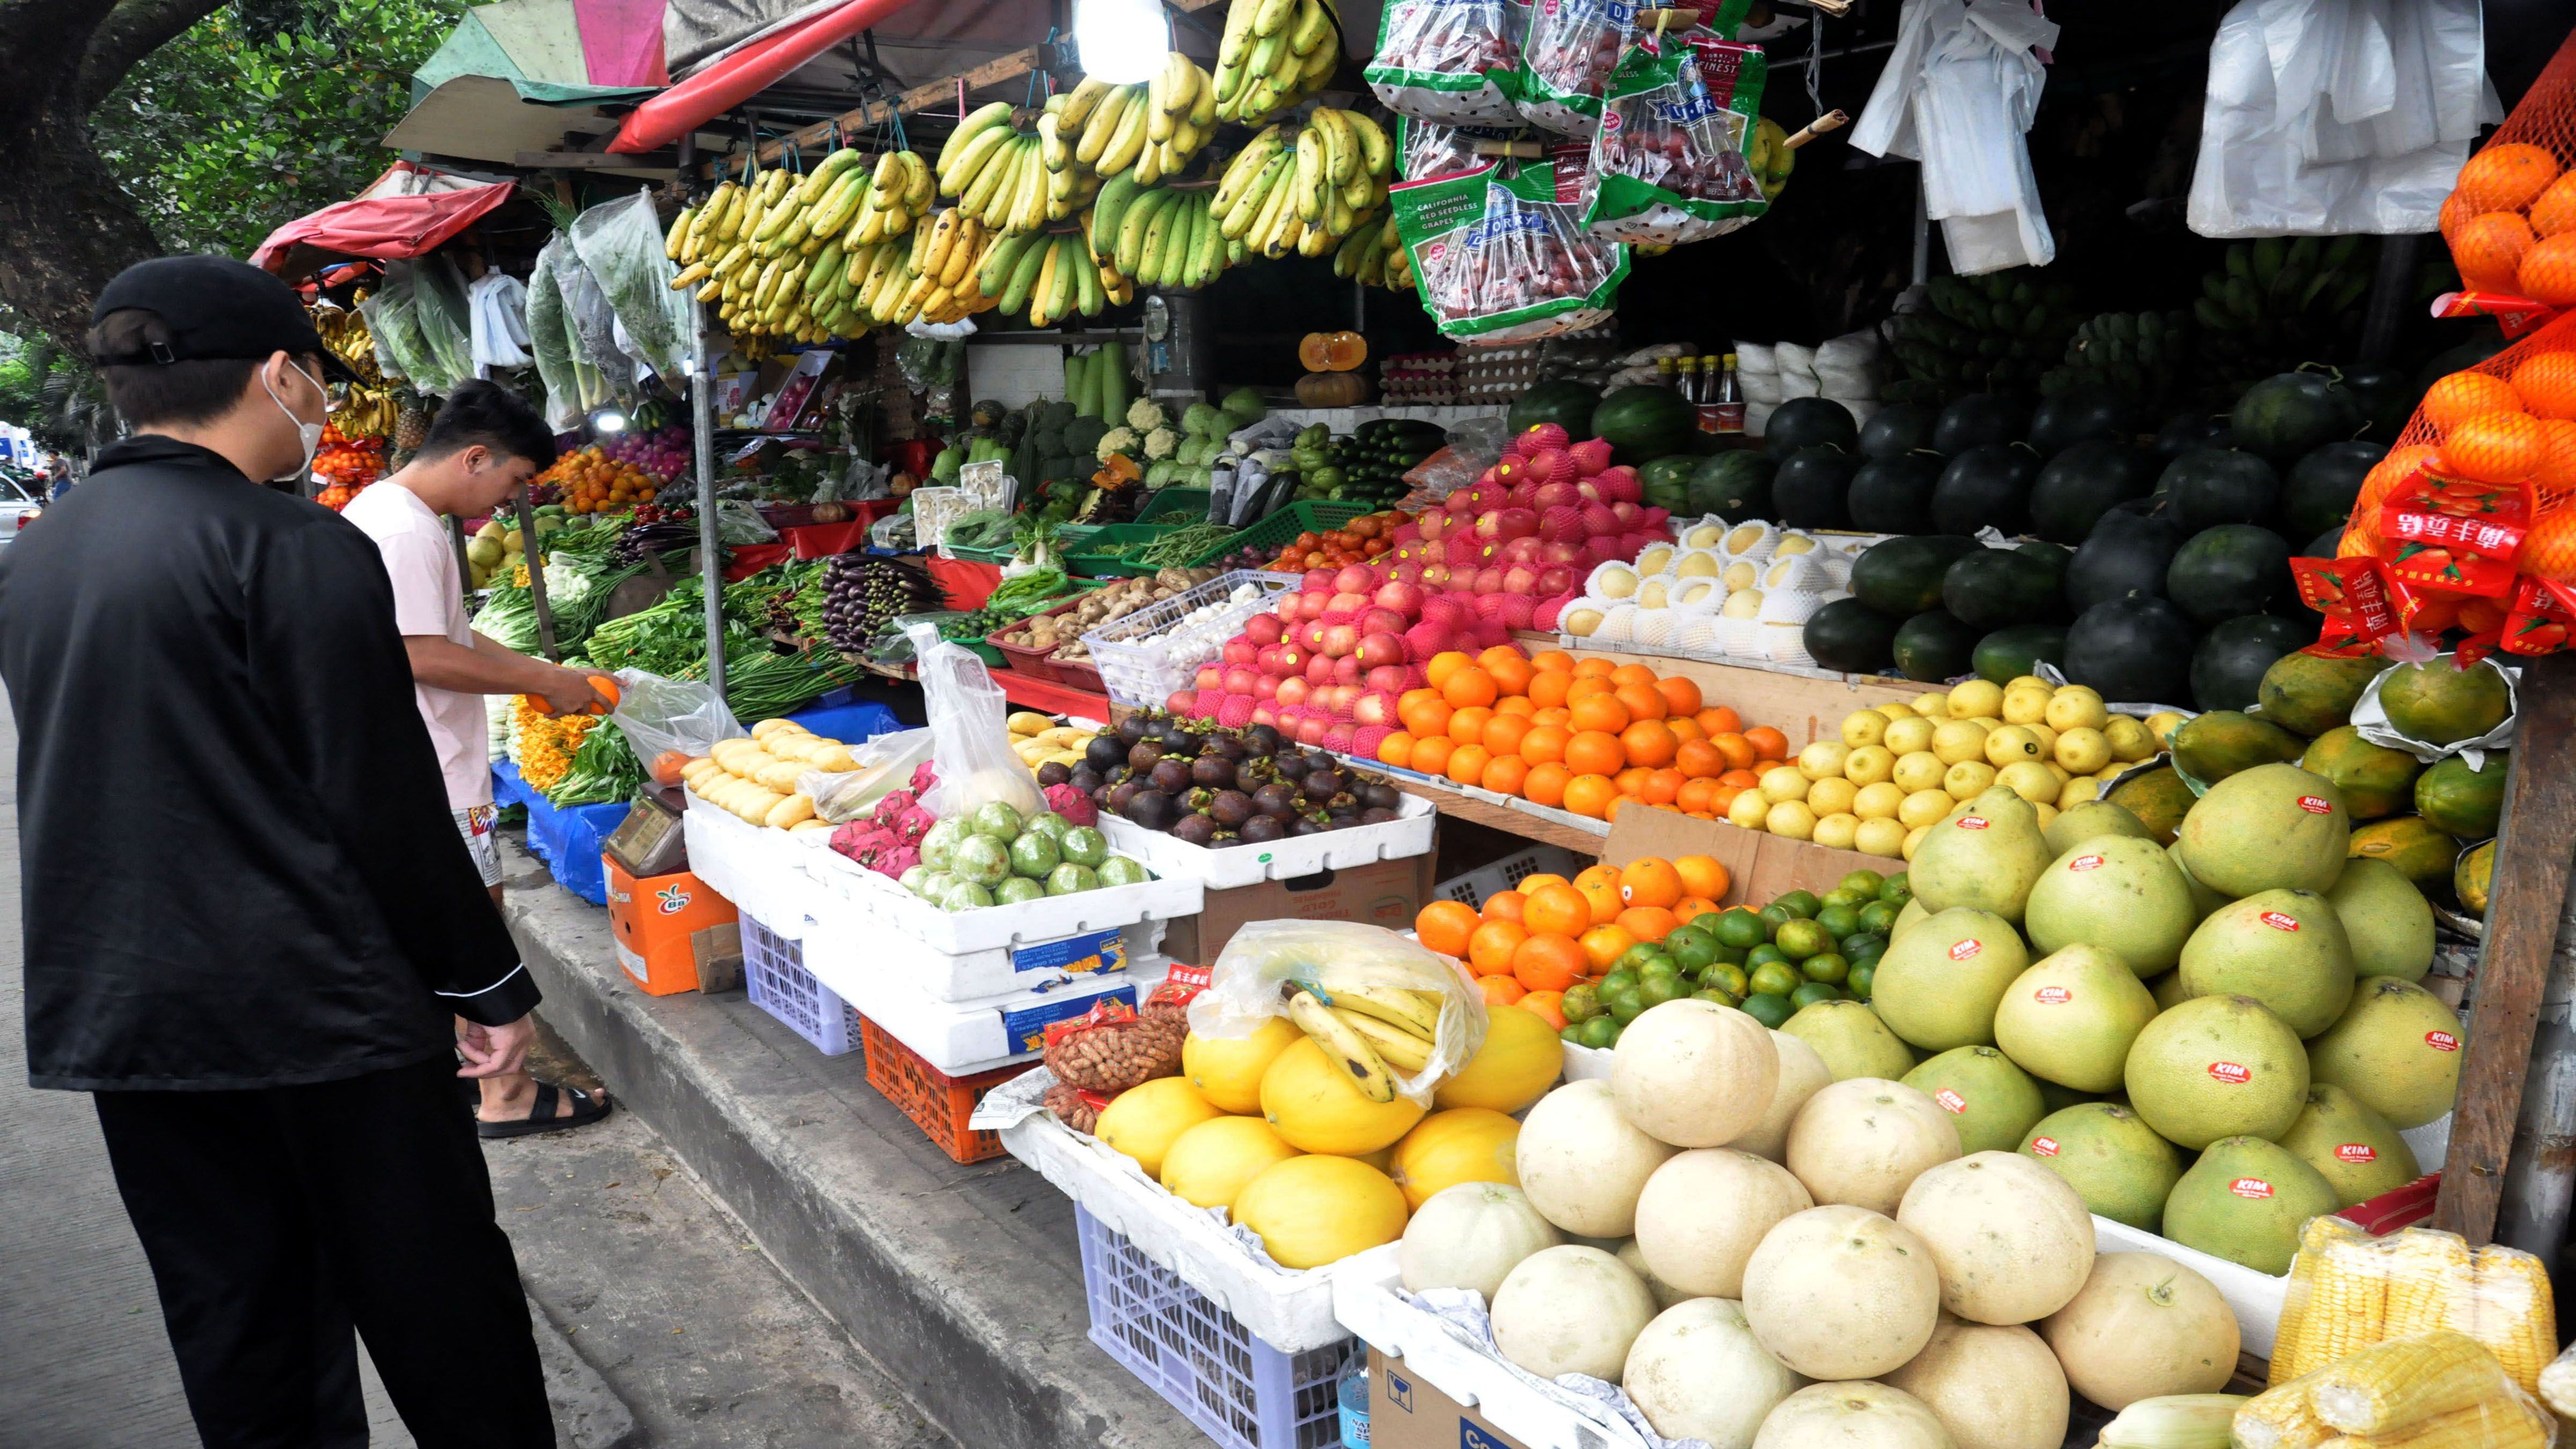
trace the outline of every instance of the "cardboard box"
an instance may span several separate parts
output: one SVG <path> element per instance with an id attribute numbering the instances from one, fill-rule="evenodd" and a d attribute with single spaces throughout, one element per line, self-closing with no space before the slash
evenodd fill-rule
<path id="1" fill-rule="evenodd" d="M 688 871 L 640 879 L 629 876 L 614 858 L 602 856 L 616 954 L 620 965 L 647 994 L 662 995 L 700 989 L 698 962 L 702 946 L 711 955 L 721 955 L 729 943 L 712 932 L 732 937 L 739 918 L 735 906 Z M 737 960 L 741 951 L 737 940 L 729 947 Z"/>
<path id="2" fill-rule="evenodd" d="M 1764 904 L 1792 890 L 1807 889 L 1821 896 L 1835 888 L 1847 873 L 1865 869 L 1888 875 L 1907 869 L 1902 857 L 1879 857 L 1856 851 L 1838 850 L 1713 820 L 1702 820 L 1666 810 L 1623 809 L 1611 826 L 1599 859 L 1616 867 L 1645 856 L 1670 858 L 1691 854 L 1709 855 L 1725 866 L 1731 879 L 1720 905 Z"/>
<path id="3" fill-rule="evenodd" d="M 1242 926 L 1252 922 L 1282 919 L 1349 920 L 1407 931 L 1423 905 L 1433 898 L 1435 856 L 1424 854 L 1225 890 L 1207 889 L 1198 915 L 1172 919 L 1166 933 L 1163 952 L 1178 962 L 1209 965 Z"/>
<path id="4" fill-rule="evenodd" d="M 1371 1348 L 1369 1355 L 1370 1396 L 1370 1449 L 1525 1449 L 1521 1442 L 1496 1429 L 1474 1411 L 1463 1406 L 1427 1382 L 1408 1374 L 1402 1362 Z"/>

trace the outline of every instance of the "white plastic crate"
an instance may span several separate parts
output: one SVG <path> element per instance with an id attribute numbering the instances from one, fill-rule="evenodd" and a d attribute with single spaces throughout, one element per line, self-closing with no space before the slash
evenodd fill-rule
<path id="1" fill-rule="evenodd" d="M 1407 794 L 1400 799 L 1397 820 L 1286 838 L 1263 844 L 1217 848 L 1195 845 L 1104 812 L 1098 824 L 1114 850 L 1138 860 L 1162 876 L 1193 879 L 1212 889 L 1234 888 L 1428 853 L 1433 847 L 1437 814 L 1433 802 Z"/>
<path id="2" fill-rule="evenodd" d="M 1220 656 L 1223 644 L 1254 615 L 1269 610 L 1275 597 L 1299 587 L 1297 575 L 1237 569 L 1113 621 L 1083 637 L 1113 702 L 1142 707 L 1160 707 L 1173 692 L 1189 687 L 1198 667 Z"/>
<path id="3" fill-rule="evenodd" d="M 803 915 L 800 909 L 804 876 L 800 863 L 813 845 L 787 831 L 753 825 L 690 792 L 682 823 L 691 872 L 745 915 L 771 922 L 774 933 L 787 940 L 801 939 Z"/>
<path id="4" fill-rule="evenodd" d="M 934 1001 L 896 973 L 875 969 L 856 953 L 808 950 L 804 967 L 848 1006 L 869 1019 L 942 1072 L 956 1077 L 1037 1058 L 1046 1025 L 1082 1015 L 1104 998 L 1117 998 L 1133 1008 L 1169 968 L 1162 957 L 1140 962 L 1128 970 L 1085 974 L 1047 973 L 1043 980 L 1001 995 L 966 1001 Z"/>
<path id="5" fill-rule="evenodd" d="M 827 849 L 805 855 L 806 874 L 862 921 L 947 956 L 1034 946 L 1145 921 L 1167 921 L 1201 912 L 1204 890 L 1197 880 L 1169 878 L 958 912 L 943 911 L 885 876 Z"/>
<path id="6" fill-rule="evenodd" d="M 844 1055 L 860 1045 L 859 1014 L 805 968 L 797 942 L 778 936 L 746 912 L 739 917 L 746 987 L 751 1001 L 811 1043 L 824 1055 Z"/>
<path id="7" fill-rule="evenodd" d="M 1571 878 L 1576 868 L 1574 854 L 1560 847 L 1537 845 L 1438 883 L 1433 892 L 1436 899 L 1455 900 L 1479 910 L 1487 898 L 1515 889 L 1520 881 L 1532 875 L 1551 873 Z"/>

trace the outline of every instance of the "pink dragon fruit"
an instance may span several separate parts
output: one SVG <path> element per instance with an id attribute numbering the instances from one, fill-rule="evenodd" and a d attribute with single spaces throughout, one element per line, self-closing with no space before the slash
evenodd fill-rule
<path id="1" fill-rule="evenodd" d="M 1074 826 L 1083 827 L 1095 825 L 1097 821 L 1097 808 L 1092 798 L 1070 783 L 1061 783 L 1056 785 L 1045 787 L 1044 796 L 1050 809 Z"/>
<path id="2" fill-rule="evenodd" d="M 908 789 L 897 789 L 882 797 L 874 809 L 871 818 L 874 823 L 891 831 L 904 812 L 914 808 L 918 802 L 917 794 Z"/>
<path id="3" fill-rule="evenodd" d="M 854 860 L 862 859 L 863 852 L 892 847 L 902 842 L 891 830 L 866 821 L 852 820 L 836 828 L 829 842 L 832 849 Z"/>
<path id="4" fill-rule="evenodd" d="M 896 820 L 893 833 L 901 844 L 916 845 L 938 821 L 927 810 L 916 805 L 904 811 Z"/>
<path id="5" fill-rule="evenodd" d="M 877 852 L 873 861 L 863 862 L 890 878 L 899 879 L 907 872 L 921 864 L 920 854 L 916 846 L 902 845 Z"/>
<path id="6" fill-rule="evenodd" d="M 933 761 L 925 760 L 918 764 L 909 781 L 909 787 L 916 796 L 927 793 L 937 782 L 937 776 Z"/>

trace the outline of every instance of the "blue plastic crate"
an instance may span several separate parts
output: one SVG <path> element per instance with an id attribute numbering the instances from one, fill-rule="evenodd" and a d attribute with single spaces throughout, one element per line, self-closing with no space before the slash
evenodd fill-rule
<path id="1" fill-rule="evenodd" d="M 739 917 L 745 980 L 750 1000 L 828 1056 L 843 1055 L 861 1045 L 860 1015 L 802 966 L 801 944 L 781 938 L 746 913 Z"/>
<path id="2" fill-rule="evenodd" d="M 1124 1237 L 1077 1205 L 1076 1213 L 1093 1342 L 1225 1449 L 1335 1449 L 1341 1444 L 1337 1387 L 1351 1360 L 1366 1351 L 1356 1337 L 1291 1355 L 1271 1347 L 1177 1276 L 1152 1262 Z"/>

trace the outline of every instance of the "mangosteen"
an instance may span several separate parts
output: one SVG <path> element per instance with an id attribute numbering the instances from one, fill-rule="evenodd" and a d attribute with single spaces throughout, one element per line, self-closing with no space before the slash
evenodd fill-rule
<path id="1" fill-rule="evenodd" d="M 1364 825 L 1373 825 L 1391 822 L 1397 818 L 1396 812 L 1392 809 L 1381 807 L 1369 807 L 1360 813 L 1360 823 Z"/>
<path id="2" fill-rule="evenodd" d="M 1252 796 L 1253 808 L 1265 817 L 1284 821 L 1297 811 L 1297 796 L 1295 788 L 1283 782 L 1274 781 L 1259 788 Z"/>
<path id="3" fill-rule="evenodd" d="M 1133 744 L 1126 754 L 1126 762 L 1132 769 L 1141 770 L 1151 769 L 1163 756 L 1164 752 L 1158 743 L 1149 740 Z"/>
<path id="4" fill-rule="evenodd" d="M 1071 769 L 1069 783 L 1082 793 L 1091 794 L 1107 783 L 1103 774 L 1087 762 Z"/>
<path id="5" fill-rule="evenodd" d="M 1255 814 L 1253 798 L 1239 790 L 1228 789 L 1216 793 L 1209 807 L 1209 816 L 1221 827 L 1231 829 L 1240 827 Z"/>
<path id="6" fill-rule="evenodd" d="M 1113 734 L 1105 733 L 1093 737 L 1085 746 L 1084 757 L 1085 763 L 1096 771 L 1105 772 L 1121 764 L 1126 760 L 1131 745 Z"/>
<path id="7" fill-rule="evenodd" d="M 1301 789 L 1305 800 L 1318 802 L 1327 801 L 1343 793 L 1344 782 L 1339 772 L 1328 768 L 1316 768 L 1304 775 Z"/>
<path id="8" fill-rule="evenodd" d="M 1307 836 L 1324 832 L 1329 828 L 1324 824 L 1306 817 L 1299 817 L 1288 825 L 1287 831 L 1290 836 Z"/>
<path id="9" fill-rule="evenodd" d="M 1274 842 L 1281 839 L 1287 832 L 1280 819 L 1270 814 L 1259 814 L 1245 821 L 1239 831 L 1239 839 L 1246 844 Z"/>
<path id="10" fill-rule="evenodd" d="M 1276 728 L 1267 724 L 1254 724 L 1242 731 L 1250 752 L 1257 756 L 1273 756 L 1278 752 L 1282 739 Z"/>
<path id="11" fill-rule="evenodd" d="M 1150 788 L 1167 795 L 1177 795 L 1189 788 L 1191 781 L 1191 767 L 1180 760 L 1167 757 L 1154 764 L 1150 772 Z"/>
<path id="12" fill-rule="evenodd" d="M 1131 747 L 1146 738 L 1150 722 L 1142 714 L 1132 714 L 1118 722 L 1115 731 L 1116 738 L 1123 744 Z"/>
<path id="13" fill-rule="evenodd" d="M 1207 787 L 1230 787 L 1235 784 L 1237 771 L 1234 761 L 1221 755 L 1211 753 L 1199 756 L 1189 767 L 1192 781 L 1197 785 Z"/>
<path id="14" fill-rule="evenodd" d="M 1205 814 L 1210 808 L 1215 798 L 1216 791 L 1203 787 L 1196 787 L 1188 790 L 1181 798 L 1181 809 L 1192 814 Z"/>
<path id="15" fill-rule="evenodd" d="M 1238 833 L 1230 830 L 1220 829 L 1215 832 L 1209 843 L 1213 848 L 1225 848 L 1243 843 Z"/>
<path id="16" fill-rule="evenodd" d="M 1400 807 L 1401 793 L 1390 784 L 1380 781 L 1363 781 L 1352 791 L 1366 809 L 1384 809 L 1391 815 Z"/>
<path id="17" fill-rule="evenodd" d="M 1071 778 L 1071 771 L 1059 761 L 1048 761 L 1040 766 L 1035 774 L 1040 787 L 1046 787 L 1068 783 Z"/>
<path id="18" fill-rule="evenodd" d="M 1332 755 L 1319 749 L 1308 748 L 1303 755 L 1308 771 L 1336 768 L 1338 763 Z"/>
<path id="19" fill-rule="evenodd" d="M 1126 814 L 1129 806 L 1143 789 L 1139 783 L 1131 779 L 1122 781 L 1108 787 L 1106 798 L 1102 802 L 1109 810 L 1122 815 Z"/>
<path id="20" fill-rule="evenodd" d="M 1206 815 L 1190 814 L 1183 816 L 1173 824 L 1169 832 L 1173 838 L 1195 845 L 1206 846 L 1210 844 L 1217 832 L 1216 823 Z"/>
<path id="21" fill-rule="evenodd" d="M 1233 735 L 1220 733 L 1209 736 L 1205 746 L 1207 752 L 1230 761 L 1242 761 L 1248 752 L 1243 740 Z"/>
<path id="22" fill-rule="evenodd" d="M 1143 828 L 1156 831 L 1168 831 L 1176 821 L 1177 813 L 1173 797 L 1159 790 L 1146 789 L 1139 791 L 1127 801 L 1121 812 L 1129 821 Z"/>
<path id="23" fill-rule="evenodd" d="M 1174 722 L 1167 721 L 1150 736 L 1159 741 L 1167 754 L 1194 755 L 1197 751 L 1200 738 Z"/>

